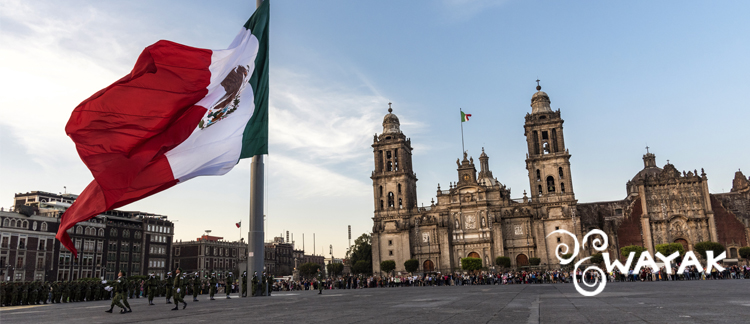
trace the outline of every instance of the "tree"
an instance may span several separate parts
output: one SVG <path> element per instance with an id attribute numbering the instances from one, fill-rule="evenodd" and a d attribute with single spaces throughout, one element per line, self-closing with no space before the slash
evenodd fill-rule
<path id="1" fill-rule="evenodd" d="M 417 271 L 419 267 L 419 261 L 415 259 L 409 259 L 411 260 L 407 260 L 404 264 L 406 271 L 412 273 Z"/>
<path id="2" fill-rule="evenodd" d="M 659 244 L 654 247 L 656 251 L 661 253 L 665 256 L 668 256 L 678 251 L 680 256 L 685 253 L 683 245 L 680 243 L 669 243 L 665 244 Z"/>
<path id="3" fill-rule="evenodd" d="M 311 262 L 310 262 L 300 265 L 298 269 L 300 273 L 303 277 L 310 278 L 314 277 L 317 272 L 317 270 L 321 267 L 319 264 Z"/>
<path id="4" fill-rule="evenodd" d="M 353 246 L 347 254 L 347 260 L 352 268 L 352 272 L 356 274 L 367 274 L 372 273 L 372 252 L 371 235 L 364 233 L 356 239 Z M 357 265 L 361 260 L 370 265 L 368 267 L 362 262 L 358 268 Z"/>
<path id="5" fill-rule="evenodd" d="M 482 262 L 481 258 L 474 258 L 469 257 L 465 258 L 461 258 L 461 265 L 463 270 L 470 271 L 474 271 L 478 270 L 482 268 Z"/>
<path id="6" fill-rule="evenodd" d="M 718 256 L 720 254 L 725 251 L 725 247 L 719 243 L 710 241 L 706 241 L 704 242 L 700 242 L 694 245 L 693 249 L 703 257 L 703 259 L 707 259 L 706 251 L 713 251 L 714 257 Z"/>
<path id="7" fill-rule="evenodd" d="M 743 247 L 739 249 L 739 255 L 743 258 L 750 260 L 750 247 Z"/>
<path id="8" fill-rule="evenodd" d="M 498 256 L 495 260 L 495 264 L 503 268 L 509 268 L 511 265 L 511 259 L 508 257 L 502 256 Z"/>
<path id="9" fill-rule="evenodd" d="M 335 277 L 340 275 L 343 272 L 344 266 L 342 263 L 331 263 L 326 265 L 326 268 L 329 276 Z"/>
<path id="10" fill-rule="evenodd" d="M 539 258 L 529 258 L 529 261 L 530 265 L 534 266 L 538 266 L 541 262 L 541 259 Z"/>
<path id="11" fill-rule="evenodd" d="M 352 266 L 352 272 L 356 274 L 368 274 L 372 273 L 372 263 L 371 261 L 359 260 Z"/>
<path id="12" fill-rule="evenodd" d="M 597 253 L 592 255 L 590 261 L 594 264 L 599 264 L 603 262 L 604 260 L 603 256 L 601 253 Z"/>
<path id="13" fill-rule="evenodd" d="M 384 260 L 386 261 L 382 261 L 380 265 L 381 271 L 386 272 L 384 273 L 389 273 L 395 269 L 396 265 L 395 261 L 391 260 Z"/>
<path id="14" fill-rule="evenodd" d="M 635 252 L 634 260 L 638 260 L 639 259 L 642 252 L 647 250 L 641 246 L 633 245 L 628 245 L 630 246 L 621 247 L 620 251 L 622 256 L 627 259 L 629 256 L 630 252 Z"/>

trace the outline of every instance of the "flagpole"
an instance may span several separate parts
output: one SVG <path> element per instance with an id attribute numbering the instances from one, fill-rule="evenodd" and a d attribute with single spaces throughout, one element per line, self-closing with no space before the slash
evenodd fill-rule
<path id="1" fill-rule="evenodd" d="M 264 208 L 263 204 L 264 192 L 263 183 L 264 185 L 264 164 L 262 155 L 256 155 L 252 157 L 251 165 L 249 223 L 247 270 L 248 275 L 252 276 L 256 271 L 260 272 L 259 279 L 264 269 L 264 217 L 263 212 Z M 262 0 L 256 0 L 256 9 L 261 6 Z"/>
<path id="2" fill-rule="evenodd" d="M 461 108 L 460 107 L 461 117 L 461 123 L 460 121 L 461 126 L 462 144 L 462 155 L 465 152 L 464 143 L 463 123 L 463 113 Z"/>

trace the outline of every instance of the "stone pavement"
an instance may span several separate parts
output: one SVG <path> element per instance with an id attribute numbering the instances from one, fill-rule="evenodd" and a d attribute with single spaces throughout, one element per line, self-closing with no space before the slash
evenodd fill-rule
<path id="1" fill-rule="evenodd" d="M 156 306 L 148 306 L 145 298 L 129 300 L 134 312 L 126 314 L 104 313 L 109 306 L 108 301 L 0 308 L 0 323 L 128 323 L 147 322 L 168 323 L 429 323 L 750 323 L 750 280 L 721 280 L 713 281 L 609 283 L 600 295 L 593 297 L 582 297 L 571 284 L 440 287 L 416 287 L 345 290 L 326 290 L 321 296 L 315 291 L 275 292 L 271 297 L 257 298 L 242 298 L 207 300 L 207 296 L 200 296 L 200 302 L 193 302 L 191 297 L 186 298 L 188 306 L 185 310 L 171 311 L 172 305 L 165 304 L 165 298 L 155 298 Z"/>

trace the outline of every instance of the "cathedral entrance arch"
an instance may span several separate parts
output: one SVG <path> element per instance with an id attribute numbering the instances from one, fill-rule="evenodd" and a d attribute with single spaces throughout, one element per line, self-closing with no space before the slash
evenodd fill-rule
<path id="1" fill-rule="evenodd" d="M 466 257 L 473 258 L 481 258 L 479 254 L 476 252 L 472 252 Z"/>
<path id="2" fill-rule="evenodd" d="M 529 266 L 529 261 L 527 256 L 523 254 L 519 254 L 516 258 L 516 263 L 518 267 Z"/>
<path id="3" fill-rule="evenodd" d="M 688 247 L 688 243 L 685 239 L 679 238 L 674 241 L 674 243 L 679 243 L 683 246 L 684 250 L 685 251 L 689 251 Z"/>
<path id="4" fill-rule="evenodd" d="M 423 268 L 424 272 L 434 272 L 434 263 L 430 260 L 426 260 L 423 264 Z"/>

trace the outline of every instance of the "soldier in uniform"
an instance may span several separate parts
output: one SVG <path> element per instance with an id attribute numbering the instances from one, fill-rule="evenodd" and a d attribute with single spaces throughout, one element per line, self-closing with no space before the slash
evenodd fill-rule
<path id="1" fill-rule="evenodd" d="M 193 287 L 193 301 L 195 302 L 200 301 L 196 298 L 200 292 L 201 288 L 201 280 L 198 274 L 198 272 L 195 272 L 193 279 L 192 285 Z"/>
<path id="2" fill-rule="evenodd" d="M 252 290 L 251 292 L 251 296 L 255 296 L 259 295 L 258 292 L 259 287 L 259 283 L 257 273 L 257 271 L 255 271 L 251 280 L 251 286 Z"/>
<path id="3" fill-rule="evenodd" d="M 260 296 L 266 296 L 267 284 L 267 278 L 265 270 L 263 273 L 262 271 L 260 287 L 261 289 Z"/>
<path id="4" fill-rule="evenodd" d="M 189 285 L 188 278 L 187 274 L 185 274 L 181 273 L 182 277 L 182 285 L 183 283 L 181 294 L 181 299 L 184 300 L 185 295 L 186 297 L 188 287 Z"/>
<path id="5" fill-rule="evenodd" d="M 133 312 L 132 311 L 129 306 L 125 307 L 121 301 L 125 296 L 125 289 L 127 282 L 124 277 L 124 272 L 120 271 L 118 274 L 118 279 L 113 282 L 102 281 L 103 284 L 108 284 L 109 286 L 107 290 L 110 291 L 114 290 L 115 296 L 112 301 L 110 309 L 104 312 L 112 313 L 115 305 L 121 308 L 120 314 L 121 313 Z"/>
<path id="6" fill-rule="evenodd" d="M 123 273 L 122 282 L 123 280 L 123 287 L 122 302 L 127 309 L 130 310 L 130 306 L 127 299 L 128 299 L 128 297 L 129 281 L 125 275 L 124 271 L 120 271 Z"/>
<path id="7" fill-rule="evenodd" d="M 212 273 L 209 283 L 210 287 L 209 286 L 210 292 L 210 300 L 214 300 L 214 296 L 217 291 L 218 285 L 218 283 L 215 276 L 215 273 Z"/>
<path id="8" fill-rule="evenodd" d="M 174 281 L 174 277 L 172 277 L 172 273 L 168 272 L 165 280 L 166 298 L 166 304 L 170 304 L 172 303 L 170 300 L 172 296 L 172 292 Z"/>
<path id="9" fill-rule="evenodd" d="M 242 289 L 241 296 L 243 297 L 247 297 L 247 273 L 245 270 L 242 275 Z"/>
<path id="10" fill-rule="evenodd" d="M 230 294 L 232 290 L 232 285 L 234 282 L 232 272 L 229 272 L 226 276 L 225 283 L 225 287 L 226 299 L 231 299 L 230 296 Z"/>
<path id="11" fill-rule="evenodd" d="M 323 286 L 324 276 L 319 267 L 317 270 L 317 282 L 319 293 L 320 294 L 322 294 Z"/>
<path id="12" fill-rule="evenodd" d="M 157 288 L 158 284 L 153 272 L 152 272 L 146 282 L 146 286 L 148 297 L 149 306 L 150 305 L 154 305 L 153 301 Z"/>
<path id="13" fill-rule="evenodd" d="M 274 279 L 273 275 L 269 274 L 267 277 L 267 281 L 268 288 L 267 295 L 270 296 L 271 296 L 274 284 Z"/>
<path id="14" fill-rule="evenodd" d="M 175 306 L 172 310 L 179 310 L 179 303 L 182 302 L 184 310 L 187 305 L 181 297 L 185 286 L 186 286 L 185 282 L 184 277 L 181 272 L 183 271 L 179 267 L 175 272 L 174 280 L 173 285 L 174 293 L 173 291 L 174 297 L 174 302 Z"/>

